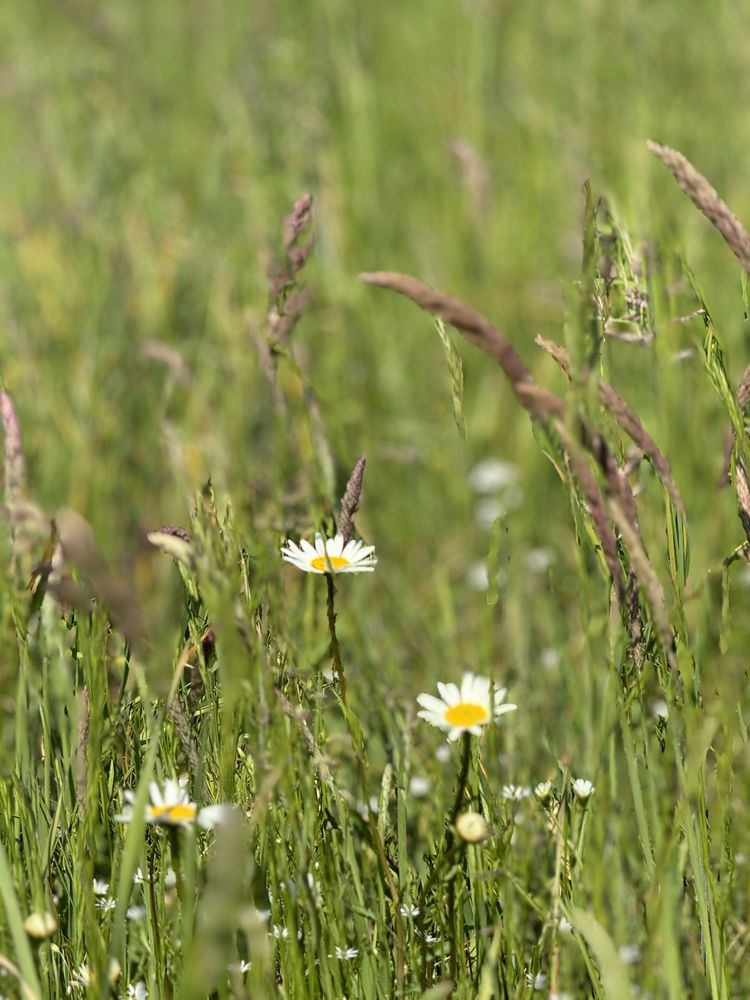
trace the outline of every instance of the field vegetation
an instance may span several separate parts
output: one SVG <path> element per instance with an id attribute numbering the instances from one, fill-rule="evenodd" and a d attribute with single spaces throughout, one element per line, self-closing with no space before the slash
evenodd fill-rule
<path id="1" fill-rule="evenodd" d="M 608 998 L 747 998 L 750 824 L 747 683 L 750 636 L 750 389 L 748 185 L 749 11 L 744 5 L 588 0 L 545 6 L 488 0 L 282 4 L 260 0 L 139 4 L 36 0 L 0 10 L 0 405 L 4 453 L 0 627 L 0 996 L 176 998 Z"/>

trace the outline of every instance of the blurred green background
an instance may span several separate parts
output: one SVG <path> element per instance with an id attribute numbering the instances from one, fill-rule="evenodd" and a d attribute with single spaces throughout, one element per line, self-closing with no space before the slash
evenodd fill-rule
<path id="1" fill-rule="evenodd" d="M 609 199 L 635 244 L 682 246 L 713 311 L 735 381 L 750 358 L 736 261 L 644 147 L 647 137 L 678 147 L 702 169 L 741 217 L 750 218 L 746 168 L 750 147 L 749 5 L 583 0 L 563 4 L 436 0 L 296 3 L 94 3 L 66 0 L 3 7 L 0 88 L 0 305 L 3 335 L 0 368 L 23 422 L 31 495 L 49 512 L 70 504 L 91 520 L 103 549 L 118 566 L 136 562 L 134 540 L 159 523 L 186 523 L 191 493 L 209 479 L 232 500 L 255 550 L 271 555 L 281 533 L 307 531 L 321 516 L 322 491 L 305 487 L 316 456 L 295 374 L 281 364 L 292 404 L 286 420 L 276 414 L 255 346 L 268 310 L 266 268 L 279 249 L 281 221 L 303 189 L 315 197 L 316 250 L 303 276 L 315 299 L 293 336 L 296 350 L 318 397 L 341 485 L 359 453 L 369 460 L 360 529 L 382 556 L 376 594 L 394 626 L 383 641 L 405 668 L 417 661 L 470 662 L 493 658 L 522 673 L 562 631 L 545 602 L 578 621 L 574 576 L 560 572 L 574 551 L 566 496 L 499 373 L 488 360 L 465 347 L 467 442 L 455 430 L 446 364 L 431 319 L 403 301 L 359 284 L 358 271 L 384 268 L 410 272 L 471 302 L 497 323 L 544 382 L 560 389 L 563 380 L 532 342 L 535 334 L 563 340 L 564 296 L 580 275 L 583 181 Z M 687 503 L 698 576 L 741 541 L 732 498 L 705 486 L 718 478 L 725 424 L 696 354 L 672 365 L 672 356 L 694 345 L 697 334 L 661 313 L 651 347 L 613 342 L 606 355 L 610 377 L 668 454 Z M 499 617 L 465 579 L 471 564 L 487 554 L 487 532 L 477 524 L 467 473 L 488 455 L 519 463 L 523 503 L 505 517 L 502 555 L 509 581 L 504 632 L 481 630 Z M 546 545 L 557 569 L 528 582 L 527 552 Z M 180 353 L 171 366 L 153 357 L 154 341 Z"/>

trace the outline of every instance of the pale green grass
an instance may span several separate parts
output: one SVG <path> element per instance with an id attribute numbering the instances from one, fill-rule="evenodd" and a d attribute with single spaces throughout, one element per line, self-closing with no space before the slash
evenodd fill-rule
<path id="1" fill-rule="evenodd" d="M 721 568 L 743 538 L 732 487 L 717 488 L 729 415 L 717 342 L 733 388 L 749 359 L 740 268 L 644 145 L 650 137 L 682 149 L 748 221 L 747 12 L 732 4 L 578 3 L 544 7 L 486 1 L 387 3 L 97 5 L 73 1 L 8 7 L 0 15 L 0 257 L 1 375 L 23 425 L 28 499 L 49 517 L 68 507 L 86 517 L 112 576 L 137 596 L 142 637 L 129 643 L 103 606 L 62 609 L 49 595 L 33 614 L 27 583 L 48 539 L 15 549 L 4 530 L 0 650 L 0 992 L 11 997 L 84 995 L 75 971 L 88 965 L 91 996 L 120 996 L 141 980 L 152 997 L 518 997 L 522 996 L 740 998 L 749 995 L 746 677 L 750 596 L 742 560 Z M 583 268 L 583 181 L 612 207 L 600 233 L 619 237 L 614 310 L 636 286 L 649 292 L 655 338 L 645 345 L 607 339 L 596 366 L 634 409 L 670 461 L 688 512 L 682 524 L 647 462 L 637 470 L 639 526 L 676 635 L 677 684 L 645 596 L 645 661 L 636 666 L 579 498 L 567 481 L 556 441 L 530 425 L 496 366 L 409 304 L 357 282 L 360 270 L 408 271 L 473 303 L 508 335 L 542 384 L 569 393 L 556 365 L 532 343 L 536 333 L 568 345 L 576 361 L 591 353 L 588 298 L 596 275 Z M 464 802 L 488 817 L 493 837 L 482 846 L 462 847 L 449 829 L 463 753 L 416 716 L 416 696 L 470 669 L 493 678 L 520 707 L 471 744 Z M 379 552 L 375 574 L 336 578 L 335 610 L 347 699 L 331 679 L 326 583 L 280 563 L 278 544 L 329 524 L 357 455 L 369 459 L 357 529 Z M 316 248 L 300 278 L 314 296 L 278 366 L 278 398 L 263 375 L 256 339 L 267 335 L 267 264 L 280 253 L 280 222 L 303 189 L 314 195 Z M 212 832 L 118 824 L 123 788 L 145 797 L 149 780 L 185 775 L 197 803 L 235 803 L 238 821 Z M 468 472 L 487 456 L 517 464 L 519 493 L 491 532 L 479 524 Z M 173 522 L 191 530 L 194 561 L 183 567 L 145 542 L 145 532 Z M 584 384 L 570 393 L 621 459 L 628 445 Z M 552 780 L 560 810 L 503 797 L 504 785 L 530 786 Z M 503 575 L 498 593 L 473 590 L 466 575 L 487 553 Z M 26 935 L 24 920 L 52 912 L 58 929 L 41 943 Z M 585 809 L 569 788 L 578 776 L 597 786 Z M 180 354 L 173 368 L 147 354 L 152 340 Z M 216 629 L 216 650 L 194 651 L 209 625 Z M 678 322 L 704 304 L 712 316 L 711 340 L 701 316 Z M 630 271 L 630 250 L 648 262 L 647 274 Z M 528 555 L 541 548 L 551 562 L 535 571 Z"/>

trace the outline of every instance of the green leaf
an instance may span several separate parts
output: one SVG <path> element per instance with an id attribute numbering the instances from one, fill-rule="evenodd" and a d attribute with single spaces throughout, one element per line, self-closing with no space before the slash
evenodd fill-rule
<path id="1" fill-rule="evenodd" d="M 569 914 L 569 919 L 574 928 L 583 935 L 598 965 L 605 997 L 609 1000 L 635 1000 L 626 969 L 611 938 L 590 912 L 574 907 Z"/>

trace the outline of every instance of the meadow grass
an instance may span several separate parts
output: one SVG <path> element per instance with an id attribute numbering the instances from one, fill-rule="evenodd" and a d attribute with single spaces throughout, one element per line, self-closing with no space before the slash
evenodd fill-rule
<path id="1" fill-rule="evenodd" d="M 38 2 L 1 11 L 0 234 L 5 513 L 0 667 L 0 995 L 177 997 L 740 998 L 748 996 L 747 672 L 750 494 L 747 439 L 747 233 L 686 162 L 646 139 L 681 149 L 740 217 L 750 219 L 744 175 L 750 125 L 735 109 L 747 92 L 747 14 L 733 5 L 577 1 L 551 9 L 478 0 L 309 4 Z M 418 715 L 417 697 L 469 671 L 490 679 L 518 709 L 455 742 Z M 374 573 L 312 575 L 281 560 L 280 545 L 339 527 L 377 548 Z M 176 815 L 227 805 L 216 826 L 146 824 L 152 781 L 163 791 L 183 778 Z M 367 458 L 362 487 L 345 488 L 359 456 Z M 696 212 L 660 159 L 699 205 Z"/>

